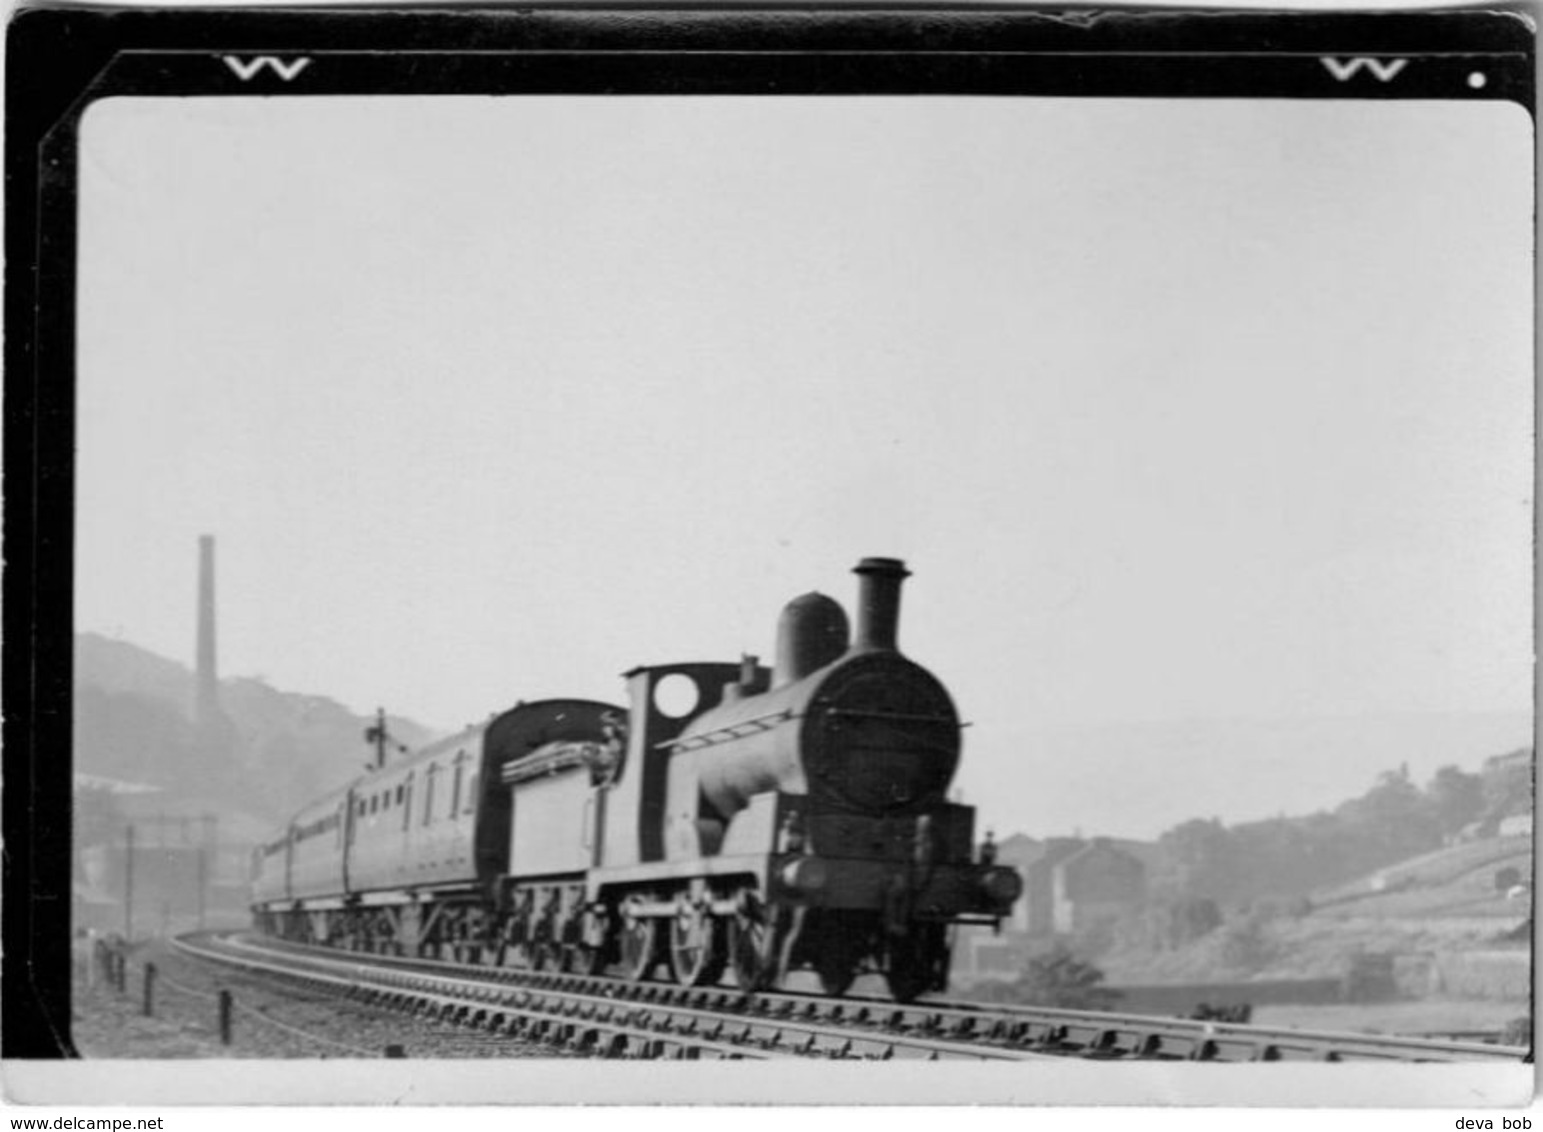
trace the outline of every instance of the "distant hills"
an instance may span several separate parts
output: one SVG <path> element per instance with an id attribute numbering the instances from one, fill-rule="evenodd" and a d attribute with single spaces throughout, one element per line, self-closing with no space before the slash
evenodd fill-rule
<path id="1" fill-rule="evenodd" d="M 1002 834 L 1016 830 L 1039 837 L 1084 832 L 1149 840 L 1190 818 L 1216 818 L 1230 824 L 1326 810 L 1368 789 L 1381 773 L 1404 764 L 1421 784 L 1447 764 L 1475 773 L 1486 758 L 1531 743 L 1533 721 L 1528 713 L 1372 713 L 1353 717 L 1247 718 L 1041 726 L 1031 723 L 994 731 L 983 722 L 968 732 L 960 782 L 965 801 L 981 806 L 980 825 Z"/>
<path id="2" fill-rule="evenodd" d="M 267 825 L 278 822 L 319 794 L 342 785 L 360 771 L 371 755 L 362 733 L 373 721 L 324 696 L 280 691 L 253 677 L 222 680 L 220 691 L 226 726 L 215 734 L 197 734 L 192 716 L 195 677 L 188 667 L 124 641 L 84 632 L 75 637 L 74 718 L 74 770 L 79 774 L 155 788 L 157 799 L 175 810 L 178 803 L 196 801 Z M 389 716 L 387 726 L 395 739 L 411 748 L 432 740 L 437 733 L 411 720 Z"/>

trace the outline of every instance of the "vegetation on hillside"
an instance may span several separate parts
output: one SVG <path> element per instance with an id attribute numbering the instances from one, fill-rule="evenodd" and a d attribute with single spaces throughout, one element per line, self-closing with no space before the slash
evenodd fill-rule
<path id="1" fill-rule="evenodd" d="M 1120 998 L 1119 992 L 1103 985 L 1105 976 L 1102 970 L 1081 958 L 1064 943 L 1056 943 L 1030 957 L 1015 980 L 982 983 L 972 988 L 972 996 L 978 1000 L 1044 1006 L 1064 1009 L 1111 1010 Z"/>
<path id="2" fill-rule="evenodd" d="M 1154 894 L 1161 900 L 1183 906 L 1206 900 L 1224 906 L 1252 903 L 1262 898 L 1296 899 L 1439 847 L 1472 825 L 1491 833 L 1501 817 L 1532 810 L 1531 767 L 1525 763 L 1475 775 L 1453 766 L 1442 767 L 1422 790 L 1411 779 L 1406 768 L 1384 772 L 1369 790 L 1332 810 L 1294 819 L 1286 817 L 1228 826 L 1215 819 L 1193 819 L 1165 832 L 1159 840 L 1159 869 L 1151 879 Z"/>
<path id="3" fill-rule="evenodd" d="M 1065 941 L 1083 961 L 1096 962 L 1125 982 L 1337 974 L 1354 947 L 1394 952 L 1451 945 L 1458 937 L 1412 920 L 1403 927 L 1377 917 L 1461 916 L 1470 921 L 1528 914 L 1530 898 L 1517 898 L 1500 879 L 1531 876 L 1526 838 L 1493 838 L 1501 818 L 1532 812 L 1531 759 L 1498 759 L 1473 774 L 1452 766 L 1442 767 L 1422 789 L 1403 768 L 1383 773 L 1366 792 L 1325 813 L 1231 825 L 1215 820 L 1192 819 L 1166 832 L 1148 857 L 1148 898 L 1119 918 L 1095 922 Z M 1471 941 L 1495 931 L 1469 923 L 1457 934 Z"/>
<path id="4" fill-rule="evenodd" d="M 221 697 L 225 719 L 201 734 L 191 718 L 192 676 L 185 667 L 128 644 L 83 633 L 77 638 L 73 753 L 74 771 L 156 788 L 166 799 L 196 799 L 267 821 L 280 821 L 306 802 L 356 776 L 371 756 L 362 734 L 371 721 L 326 697 L 282 692 L 255 678 L 222 680 Z M 394 718 L 388 723 L 393 737 L 411 747 L 427 742 L 433 733 L 410 721 Z M 87 806 L 110 808 L 107 801 Z"/>

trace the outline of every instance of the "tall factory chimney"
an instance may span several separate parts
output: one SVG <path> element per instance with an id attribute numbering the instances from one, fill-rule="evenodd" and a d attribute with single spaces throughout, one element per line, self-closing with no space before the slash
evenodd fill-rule
<path id="1" fill-rule="evenodd" d="M 221 715 L 217 666 L 214 573 L 214 538 L 208 534 L 199 537 L 200 552 L 197 639 L 195 724 L 205 735 L 210 734 Z"/>

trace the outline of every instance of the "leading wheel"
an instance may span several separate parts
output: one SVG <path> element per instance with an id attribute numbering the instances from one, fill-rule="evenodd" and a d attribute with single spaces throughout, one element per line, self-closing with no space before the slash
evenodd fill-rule
<path id="1" fill-rule="evenodd" d="M 905 935 L 892 937 L 890 941 L 886 980 L 892 996 L 897 1003 L 908 1003 L 936 987 L 939 970 L 945 954 L 941 931 L 934 925 L 912 922 Z"/>
<path id="2" fill-rule="evenodd" d="M 752 907 L 737 913 L 731 923 L 729 948 L 730 960 L 738 985 L 748 993 L 767 989 L 774 982 L 776 973 L 775 934 L 772 925 L 767 922 L 761 909 Z"/>
<path id="3" fill-rule="evenodd" d="M 721 978 L 726 964 L 720 923 L 707 908 L 697 905 L 683 905 L 670 922 L 670 965 L 678 983 L 687 986 L 712 985 Z"/>
<path id="4" fill-rule="evenodd" d="M 826 935 L 815 958 L 814 965 L 823 993 L 832 997 L 841 997 L 849 990 L 857 974 L 859 947 L 844 930 L 838 927 Z"/>
<path id="5" fill-rule="evenodd" d="M 853 912 L 825 911 L 818 914 L 806 931 L 813 931 L 810 961 L 819 980 L 823 993 L 832 997 L 841 997 L 849 990 L 873 945 L 873 936 L 876 926 L 871 916 Z"/>

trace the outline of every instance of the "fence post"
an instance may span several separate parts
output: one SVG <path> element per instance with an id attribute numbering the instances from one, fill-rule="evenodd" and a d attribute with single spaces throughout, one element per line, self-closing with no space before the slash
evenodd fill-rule
<path id="1" fill-rule="evenodd" d="M 146 962 L 143 973 L 143 1014 L 148 1017 L 153 1015 L 153 1002 L 154 984 L 156 976 L 156 965 L 152 962 Z"/>
<path id="2" fill-rule="evenodd" d="M 232 999 L 231 992 L 227 989 L 221 989 L 218 996 L 219 1012 L 219 1028 L 221 1043 L 226 1046 L 230 1046 L 232 1039 Z"/>

